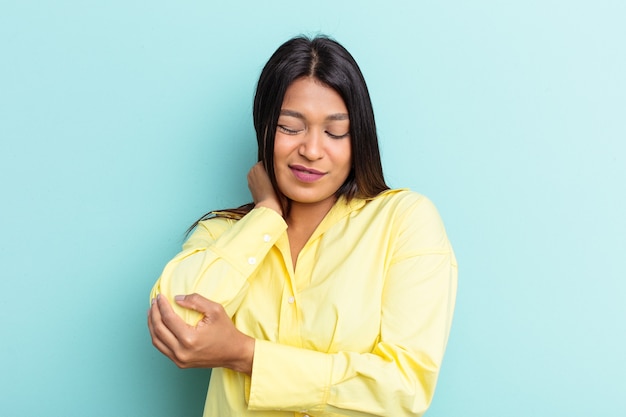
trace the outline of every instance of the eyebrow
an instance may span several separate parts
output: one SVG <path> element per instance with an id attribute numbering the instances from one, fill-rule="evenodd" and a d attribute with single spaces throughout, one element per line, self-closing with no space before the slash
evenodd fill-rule
<path id="1" fill-rule="evenodd" d="M 292 117 L 300 119 L 305 121 L 305 118 L 303 114 L 299 112 L 291 110 L 285 109 L 281 109 L 280 115 Z M 336 121 L 349 120 L 349 115 L 345 113 L 336 113 L 327 116 L 326 119 L 328 121 Z"/>

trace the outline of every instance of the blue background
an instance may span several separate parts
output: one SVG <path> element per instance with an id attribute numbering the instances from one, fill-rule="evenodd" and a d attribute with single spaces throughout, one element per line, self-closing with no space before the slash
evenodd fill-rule
<path id="1" fill-rule="evenodd" d="M 167 260 L 179 250 L 185 228 L 206 210 L 248 202 L 245 174 L 256 157 L 251 115 L 252 94 L 261 67 L 279 44 L 295 34 L 324 32 L 335 37 L 354 54 L 368 81 L 378 121 L 385 170 L 390 186 L 411 188 L 429 196 L 441 211 L 461 265 L 457 311 L 438 390 L 428 416 L 625 416 L 626 213 L 626 4 L 622 1 L 352 1 L 320 0 L 314 3 L 238 1 L 21 1 L 0 3 L 0 285 L 0 416 L 192 416 L 201 414 L 208 370 L 179 370 L 152 348 L 145 323 L 149 289 Z"/>

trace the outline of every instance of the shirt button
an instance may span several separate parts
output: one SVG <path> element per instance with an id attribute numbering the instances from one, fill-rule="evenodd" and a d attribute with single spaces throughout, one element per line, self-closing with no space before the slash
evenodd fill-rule
<path id="1" fill-rule="evenodd" d="M 291 304 L 293 304 L 295 300 L 296 299 L 292 296 L 291 295 L 288 299 L 288 303 Z"/>
<path id="2" fill-rule="evenodd" d="M 256 264 L 256 258 L 252 257 L 248 258 L 248 262 L 251 266 L 252 265 Z"/>
<path id="3" fill-rule="evenodd" d="M 269 234 L 265 234 L 263 237 L 264 242 L 269 242 L 271 240 L 271 236 Z"/>

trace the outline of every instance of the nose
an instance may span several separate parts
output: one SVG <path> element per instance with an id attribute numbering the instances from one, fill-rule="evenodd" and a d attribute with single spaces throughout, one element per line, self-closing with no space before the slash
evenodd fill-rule
<path id="1" fill-rule="evenodd" d="M 308 160 L 312 161 L 317 160 L 322 158 L 324 153 L 323 146 L 323 132 L 316 129 L 312 129 L 307 131 L 303 138 L 302 142 L 299 148 L 299 154 Z"/>

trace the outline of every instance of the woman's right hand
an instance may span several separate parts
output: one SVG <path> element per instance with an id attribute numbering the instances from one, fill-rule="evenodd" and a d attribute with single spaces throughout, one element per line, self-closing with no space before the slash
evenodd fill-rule
<path id="1" fill-rule="evenodd" d="M 266 170 L 262 162 L 257 162 L 250 170 L 247 177 L 248 181 L 248 186 L 252 195 L 255 207 L 266 207 L 274 210 L 282 216 L 283 215 L 283 211 L 281 202 L 273 187 Z"/>

